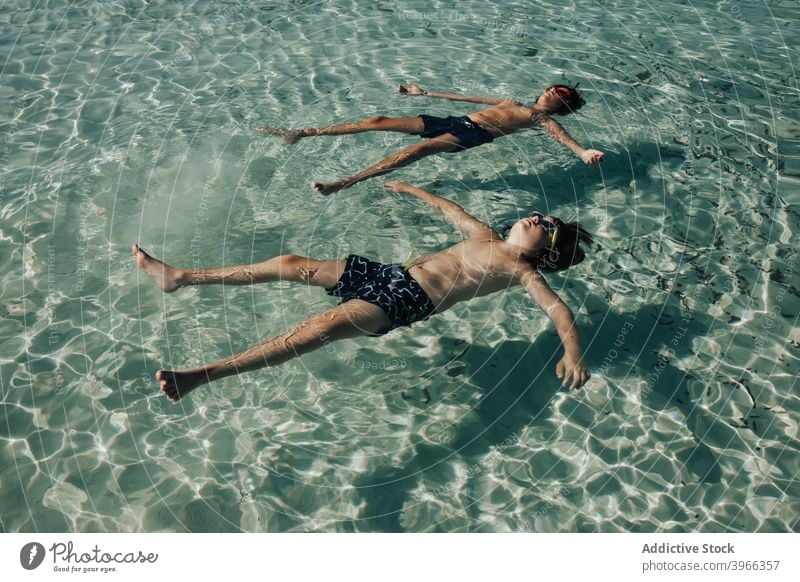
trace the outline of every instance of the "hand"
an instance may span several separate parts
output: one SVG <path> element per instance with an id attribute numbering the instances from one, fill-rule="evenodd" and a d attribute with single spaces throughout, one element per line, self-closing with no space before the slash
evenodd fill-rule
<path id="1" fill-rule="evenodd" d="M 594 165 L 598 164 L 602 162 L 604 156 L 603 152 L 596 150 L 590 149 L 588 150 L 584 150 L 580 155 L 581 159 L 588 165 Z"/>
<path id="2" fill-rule="evenodd" d="M 556 369 L 556 374 L 558 378 L 562 380 L 562 386 L 566 386 L 571 379 L 570 389 L 577 389 L 584 385 L 590 378 L 590 374 L 584 365 L 581 359 L 576 360 L 566 355 L 558 362 Z"/>
<path id="3" fill-rule="evenodd" d="M 390 192 L 401 193 L 405 192 L 412 187 L 409 183 L 402 181 L 389 181 L 384 184 L 383 187 L 384 190 Z"/>
<path id="4" fill-rule="evenodd" d="M 405 95 L 413 95 L 411 96 L 420 95 L 426 95 L 427 93 L 425 90 L 419 87 L 412 83 L 407 82 L 407 87 L 403 85 L 399 85 L 399 93 Z"/>

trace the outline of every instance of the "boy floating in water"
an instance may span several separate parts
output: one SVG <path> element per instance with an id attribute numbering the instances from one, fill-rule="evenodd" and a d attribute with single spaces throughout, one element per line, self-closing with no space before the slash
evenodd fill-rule
<path id="1" fill-rule="evenodd" d="M 569 149 L 589 165 L 601 163 L 604 154 L 597 150 L 584 148 L 570 136 L 562 126 L 548 115 L 566 115 L 576 111 L 585 103 L 577 90 L 560 84 L 547 87 L 534 104 L 527 106 L 517 101 L 507 99 L 464 96 L 453 94 L 426 91 L 413 84 L 398 87 L 401 95 L 424 96 L 492 105 L 467 116 L 440 118 L 424 115 L 416 117 L 396 118 L 377 116 L 359 122 L 340 124 L 327 127 L 291 130 L 266 126 L 258 127 L 259 131 L 282 136 L 285 142 L 292 143 L 309 136 L 352 134 L 373 131 L 388 131 L 419 135 L 430 140 L 400 150 L 378 163 L 350 177 L 330 183 L 311 182 L 312 187 L 320 193 L 327 195 L 372 177 L 382 175 L 431 155 L 444 152 L 457 152 L 490 142 L 496 138 L 535 127 L 543 128 L 555 140 Z"/>
<path id="2" fill-rule="evenodd" d="M 158 371 L 156 375 L 162 391 L 175 402 L 201 384 L 236 374 L 282 363 L 340 339 L 382 335 L 395 328 L 410 325 L 461 302 L 521 284 L 553 321 L 566 352 L 556 367 L 556 375 L 573 388 L 580 388 L 590 377 L 583 363 L 579 337 L 571 311 L 547 285 L 540 272 L 560 271 L 582 261 L 585 256 L 579 244 L 592 245 L 592 237 L 577 223 L 566 224 L 556 218 L 537 213 L 516 222 L 505 240 L 488 225 L 468 214 L 457 204 L 404 182 L 389 182 L 384 187 L 387 191 L 411 195 L 431 205 L 462 232 L 467 239 L 443 251 L 417 259 L 407 267 L 375 263 L 357 255 L 350 255 L 344 260 L 318 260 L 292 255 L 280 256 L 257 264 L 198 270 L 174 268 L 151 257 L 134 244 L 132 250 L 138 264 L 165 292 L 172 292 L 183 286 L 207 284 L 245 285 L 277 281 L 290 281 L 324 287 L 328 294 L 342 299 L 342 304 L 307 319 L 285 334 L 267 340 L 223 361 L 184 371 Z"/>

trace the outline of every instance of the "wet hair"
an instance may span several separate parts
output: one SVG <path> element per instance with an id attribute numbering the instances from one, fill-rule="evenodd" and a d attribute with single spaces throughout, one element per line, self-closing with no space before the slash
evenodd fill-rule
<path id="1" fill-rule="evenodd" d="M 535 264 L 538 271 L 545 273 L 551 273 L 561 271 L 580 263 L 585 259 L 585 254 L 581 246 L 591 247 L 594 243 L 593 236 L 577 222 L 564 223 L 558 219 L 554 219 L 558 228 L 555 249 L 547 248 L 542 251 Z"/>
<path id="2" fill-rule="evenodd" d="M 563 116 L 577 111 L 586 103 L 577 89 L 578 85 L 577 83 L 573 88 L 565 85 L 552 85 L 552 87 L 565 89 L 569 92 L 567 96 L 559 96 L 561 100 L 561 106 L 553 113 Z"/>

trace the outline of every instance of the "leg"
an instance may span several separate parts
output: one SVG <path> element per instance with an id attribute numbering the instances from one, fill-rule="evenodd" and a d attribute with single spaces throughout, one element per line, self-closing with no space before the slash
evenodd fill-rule
<path id="1" fill-rule="evenodd" d="M 320 128 L 309 128 L 293 130 L 263 126 L 257 128 L 258 131 L 281 136 L 286 143 L 293 143 L 305 137 L 327 135 L 339 135 L 352 134 L 373 131 L 388 131 L 412 134 L 420 134 L 423 130 L 423 123 L 421 117 L 394 118 L 379 116 L 375 116 L 359 122 L 339 124 Z"/>
<path id="2" fill-rule="evenodd" d="M 181 287 L 190 285 L 213 284 L 243 285 L 279 281 L 293 281 L 315 286 L 332 287 L 337 283 L 344 269 L 345 260 L 332 260 L 320 261 L 295 255 L 285 255 L 254 264 L 233 266 L 214 269 L 181 269 L 170 266 L 153 258 L 134 244 L 132 251 L 139 267 L 149 275 L 163 291 L 170 293 Z"/>
<path id="3" fill-rule="evenodd" d="M 350 177 L 327 184 L 312 182 L 312 188 L 325 195 L 333 193 L 341 189 L 347 188 L 357 183 L 370 178 L 386 174 L 398 168 L 408 165 L 428 156 L 438 153 L 455 151 L 460 146 L 457 138 L 449 134 L 443 135 L 408 147 L 395 153 L 376 164 Z"/>
<path id="4" fill-rule="evenodd" d="M 190 370 L 178 371 L 159 370 L 156 375 L 162 391 L 175 402 L 198 386 L 221 378 L 269 366 L 275 366 L 324 346 L 336 340 L 377 333 L 390 325 L 390 321 L 381 308 L 361 300 L 352 300 L 306 320 L 287 333 L 265 341 L 225 360 Z"/>

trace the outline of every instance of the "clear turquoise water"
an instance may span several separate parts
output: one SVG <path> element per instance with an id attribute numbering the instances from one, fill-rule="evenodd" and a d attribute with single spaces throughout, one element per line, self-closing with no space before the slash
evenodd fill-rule
<path id="1" fill-rule="evenodd" d="M 0 180 L 0 390 L 0 529 L 4 531 L 797 531 L 800 516 L 798 363 L 800 126 L 796 63 L 800 14 L 796 3 L 676 2 L 523 2 L 409 2 L 175 3 L 120 0 L 115 2 L 4 2 L 0 8 Z M 322 292 L 287 284 L 246 288 L 195 288 L 164 296 L 136 271 L 128 254 L 131 241 L 175 264 L 206 266 L 247 262 L 289 252 L 332 258 L 356 251 L 387 262 L 442 248 L 459 239 L 442 221 L 418 204 L 383 194 L 376 179 L 328 199 L 312 194 L 306 183 L 349 175 L 415 139 L 380 133 L 302 141 L 292 148 L 252 131 L 259 122 L 305 127 L 375 115 L 458 114 L 474 110 L 471 105 L 403 98 L 393 88 L 406 78 L 432 89 L 533 99 L 551 81 L 580 81 L 589 102 L 579 115 L 562 121 L 577 139 L 607 152 L 602 168 L 589 168 L 537 134 L 516 135 L 458 156 L 430 158 L 393 176 L 431 187 L 497 226 L 534 207 L 586 223 L 603 244 L 582 266 L 549 280 L 576 312 L 594 379 L 577 395 L 560 390 L 553 369 L 561 351 L 555 331 L 519 290 L 470 302 L 426 323 L 374 340 L 346 341 L 280 367 L 205 386 L 177 406 L 160 397 L 151 375 L 160 367 L 187 367 L 223 357 L 333 304 Z"/>

